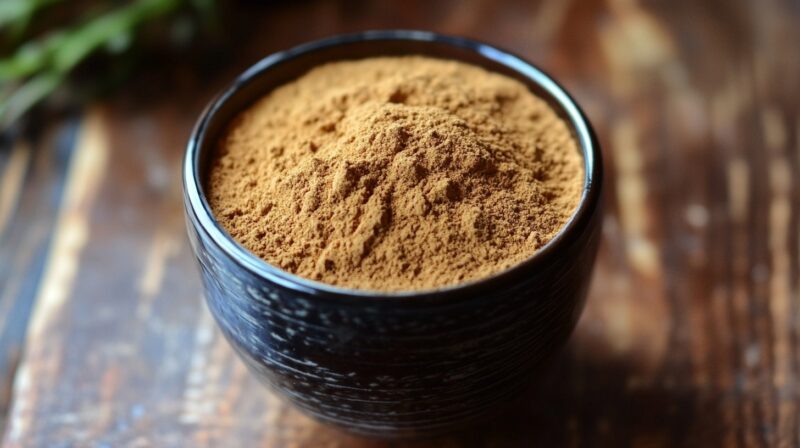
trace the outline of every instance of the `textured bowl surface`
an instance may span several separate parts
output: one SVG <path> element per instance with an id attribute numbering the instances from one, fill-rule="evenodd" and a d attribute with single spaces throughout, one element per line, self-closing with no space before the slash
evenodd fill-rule
<path id="1" fill-rule="evenodd" d="M 228 340 L 257 378 L 312 416 L 357 432 L 390 437 L 431 435 L 444 432 L 484 415 L 488 410 L 521 390 L 549 355 L 561 347 L 571 333 L 582 310 L 595 257 L 601 222 L 600 194 L 602 173 L 599 148 L 586 118 L 569 96 L 548 76 L 516 56 L 478 42 L 415 31 L 382 31 L 337 37 L 271 55 L 245 72 L 206 109 L 189 141 L 184 167 L 184 190 L 188 232 L 201 268 L 208 306 Z M 557 237 L 526 262 L 487 279 L 443 289 L 413 292 L 379 293 L 338 288 L 297 277 L 267 264 L 236 243 L 214 220 L 202 191 L 208 160 L 220 131 L 238 111 L 275 87 L 293 79 L 319 64 L 336 60 L 400 54 L 419 54 L 465 61 L 517 78 L 545 100 L 570 124 L 584 156 L 586 171 L 584 194 L 576 214 Z"/>

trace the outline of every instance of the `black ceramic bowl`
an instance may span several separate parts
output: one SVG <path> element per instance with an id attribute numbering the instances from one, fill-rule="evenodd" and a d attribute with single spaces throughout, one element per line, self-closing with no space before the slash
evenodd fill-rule
<path id="1" fill-rule="evenodd" d="M 548 356 L 564 344 L 581 313 L 595 257 L 601 221 L 600 193 L 602 172 L 599 147 L 585 116 L 564 90 L 543 72 L 516 56 L 482 43 L 418 31 L 380 31 L 331 38 L 271 55 L 247 70 L 205 110 L 190 138 L 184 164 L 184 192 L 189 236 L 200 264 L 209 307 L 228 340 L 256 376 L 309 415 L 357 432 L 390 437 L 439 434 L 479 417 L 496 404 L 519 392 Z M 545 100 L 570 124 L 585 158 L 585 186 L 581 202 L 573 218 L 557 236 L 528 260 L 490 278 L 435 290 L 388 293 L 353 290 L 327 285 L 292 275 L 259 259 L 233 240 L 215 220 L 203 191 L 208 162 L 220 132 L 236 113 L 272 89 L 295 78 L 317 65 L 335 60 L 406 54 L 417 54 L 464 61 L 516 78 Z"/>

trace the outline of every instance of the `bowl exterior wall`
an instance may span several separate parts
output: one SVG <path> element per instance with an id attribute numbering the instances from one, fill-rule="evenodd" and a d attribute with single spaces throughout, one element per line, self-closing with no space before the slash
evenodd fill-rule
<path id="1" fill-rule="evenodd" d="M 400 303 L 393 301 L 357 305 L 318 300 L 313 293 L 299 292 L 254 275 L 212 244 L 189 222 L 189 235 L 201 268 L 208 306 L 227 339 L 252 371 L 262 381 L 313 417 L 357 432 L 385 436 L 426 435 L 440 433 L 481 416 L 495 404 L 520 392 L 545 358 L 563 345 L 572 331 L 583 308 L 599 237 L 599 218 L 594 218 L 591 224 L 556 261 L 517 284 L 452 303 L 438 304 L 425 301 Z"/>

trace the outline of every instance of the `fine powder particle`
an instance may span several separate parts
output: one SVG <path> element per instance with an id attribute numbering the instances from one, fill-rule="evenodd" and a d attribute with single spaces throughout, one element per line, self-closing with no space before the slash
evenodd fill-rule
<path id="1" fill-rule="evenodd" d="M 207 183 L 208 197 L 216 218 L 238 242 L 265 260 L 291 273 L 337 286 L 384 291 L 433 289 L 490 276 L 530 257 L 562 228 L 577 207 L 583 187 L 583 161 L 570 130 L 548 105 L 516 80 L 465 63 L 414 56 L 343 61 L 320 66 L 294 81 L 276 89 L 236 116 L 220 138 Z"/>

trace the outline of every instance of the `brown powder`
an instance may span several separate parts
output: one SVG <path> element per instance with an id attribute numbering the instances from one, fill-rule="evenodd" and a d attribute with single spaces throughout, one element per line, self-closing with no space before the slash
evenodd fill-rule
<path id="1" fill-rule="evenodd" d="M 531 256 L 565 225 L 579 202 L 583 181 L 582 159 L 567 125 L 542 101 L 516 80 L 463 63 L 420 57 L 388 57 L 334 63 L 318 67 L 302 77 L 271 92 L 236 117 L 221 138 L 207 185 L 211 207 L 224 228 L 250 251 L 286 271 L 334 285 L 371 290 L 414 290 L 434 288 L 477 279 L 503 270 Z"/>

